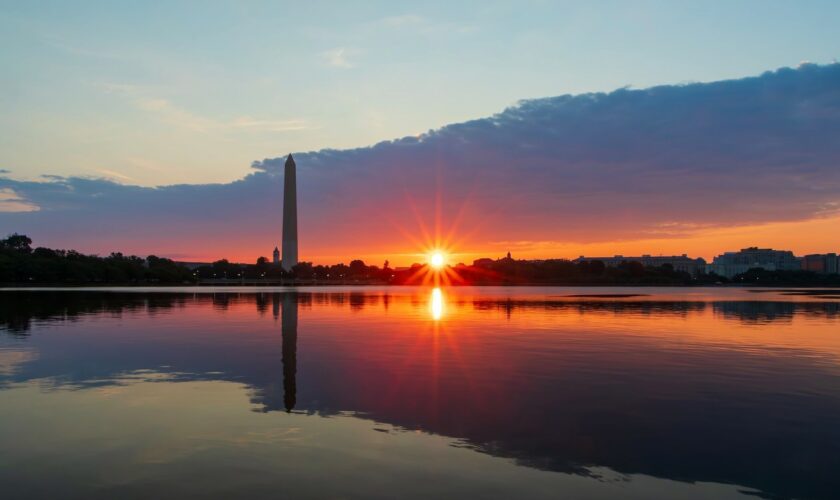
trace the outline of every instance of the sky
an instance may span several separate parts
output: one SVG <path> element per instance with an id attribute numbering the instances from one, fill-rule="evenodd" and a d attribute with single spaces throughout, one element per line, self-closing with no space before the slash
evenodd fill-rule
<path id="1" fill-rule="evenodd" d="M 510 251 L 523 258 L 574 257 L 583 254 L 685 253 L 706 257 L 752 244 L 794 249 L 798 253 L 837 251 L 840 193 L 837 138 L 840 134 L 840 36 L 833 21 L 840 17 L 838 2 L 425 2 L 419 5 L 397 2 L 0 2 L 0 229 L 0 233 L 26 232 L 40 245 L 104 254 L 113 250 L 194 260 L 226 258 L 250 262 L 279 243 L 283 156 L 294 151 L 299 166 L 301 258 L 327 264 L 354 256 L 409 264 L 437 234 L 460 260 Z"/>

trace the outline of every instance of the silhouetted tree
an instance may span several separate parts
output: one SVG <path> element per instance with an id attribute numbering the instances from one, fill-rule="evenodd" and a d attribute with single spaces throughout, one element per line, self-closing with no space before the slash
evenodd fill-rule
<path id="1" fill-rule="evenodd" d="M 366 276 L 367 272 L 367 267 L 362 260 L 354 260 L 350 262 L 349 269 L 349 274 L 350 276 L 358 278 Z"/>
<path id="2" fill-rule="evenodd" d="M 0 281 L 21 283 L 111 283 L 130 284 L 144 282 L 167 283 L 180 283 L 194 279 L 187 268 L 170 260 L 151 256 L 147 260 L 134 256 L 127 256 L 119 252 L 114 252 L 103 258 L 93 255 L 84 255 L 73 250 L 57 250 L 40 247 L 31 250 L 31 239 L 23 235 L 16 234 L 0 241 Z"/>
<path id="3" fill-rule="evenodd" d="M 0 248 L 1 248 L 18 252 L 27 253 L 31 252 L 31 245 L 32 241 L 29 237 L 15 233 L 13 233 L 3 240 L 0 240 Z"/>
<path id="4" fill-rule="evenodd" d="M 294 266 L 293 265 L 292 272 L 293 276 L 297 279 L 312 279 L 314 274 L 313 270 L 313 266 L 311 262 L 300 262 Z"/>

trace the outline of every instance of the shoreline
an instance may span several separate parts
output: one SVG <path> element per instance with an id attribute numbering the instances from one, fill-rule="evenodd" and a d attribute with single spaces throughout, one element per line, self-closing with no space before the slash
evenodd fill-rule
<path id="1" fill-rule="evenodd" d="M 75 290 L 110 288 L 136 289 L 141 288 L 190 288 L 201 289 L 224 288 L 303 288 L 326 287 L 400 287 L 419 288 L 430 287 L 434 285 L 412 284 L 365 283 L 342 282 L 338 283 L 243 284 L 236 282 L 229 283 L 202 284 L 186 283 L 177 284 L 137 283 L 63 284 L 12 284 L 0 283 L 0 291 L 30 290 L 34 289 Z M 619 283 L 609 284 L 596 283 L 590 284 L 570 283 L 477 283 L 475 284 L 455 284 L 441 285 L 448 288 L 481 287 L 529 288 L 540 287 L 593 288 L 724 288 L 769 290 L 778 289 L 823 289 L 840 290 L 840 286 L 780 283 L 756 284 L 679 284 L 623 284 Z"/>

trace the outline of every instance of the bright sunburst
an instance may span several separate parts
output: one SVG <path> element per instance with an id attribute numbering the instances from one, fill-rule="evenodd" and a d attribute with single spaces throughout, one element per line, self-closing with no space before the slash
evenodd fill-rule
<path id="1" fill-rule="evenodd" d="M 429 264 L 433 269 L 439 270 L 443 268 L 446 262 L 445 256 L 442 251 L 437 250 L 432 252 L 429 258 Z"/>
<path id="2" fill-rule="evenodd" d="M 414 202 L 410 195 L 406 192 L 406 204 L 414 215 L 417 225 L 417 229 L 409 229 L 400 221 L 392 221 L 393 225 L 419 252 L 410 255 L 423 258 L 423 264 L 411 267 L 411 272 L 400 281 L 406 284 L 440 287 L 465 282 L 459 274 L 460 265 L 453 265 L 459 257 L 458 248 L 477 231 L 478 225 L 474 224 L 468 232 L 459 230 L 460 224 L 469 203 L 469 195 L 465 197 L 459 209 L 458 208 L 445 230 L 443 223 L 442 197 L 438 191 L 435 200 L 433 226 L 427 226 L 427 218 Z"/>

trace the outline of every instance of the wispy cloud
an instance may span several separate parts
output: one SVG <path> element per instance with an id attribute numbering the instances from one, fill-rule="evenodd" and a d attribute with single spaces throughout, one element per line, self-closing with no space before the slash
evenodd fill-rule
<path id="1" fill-rule="evenodd" d="M 152 95 L 151 90 L 141 86 L 129 84 L 106 82 L 96 84 L 106 92 L 120 95 L 129 99 L 136 108 L 150 113 L 156 116 L 161 120 L 176 127 L 202 133 L 239 131 L 248 132 L 284 132 L 305 130 L 313 128 L 304 120 L 298 119 L 275 120 L 271 119 L 263 119 L 246 116 L 241 116 L 226 120 L 212 118 L 195 113 L 175 104 L 171 100 Z"/>
<path id="2" fill-rule="evenodd" d="M 337 68 L 342 68 L 346 69 L 353 68 L 354 64 L 349 59 L 352 52 L 355 56 L 355 50 L 348 49 L 344 47 L 338 47 L 320 53 L 323 60 L 327 65 Z"/>
<path id="3" fill-rule="evenodd" d="M 0 212 L 9 213 L 31 212 L 40 210 L 38 206 L 23 199 L 11 188 L 0 188 Z"/>
<path id="4" fill-rule="evenodd" d="M 175 105 L 166 99 L 141 97 L 134 101 L 138 108 L 152 113 L 171 125 L 199 132 L 206 133 L 212 130 L 222 128 L 222 124 L 216 121 L 190 112 Z"/>
<path id="5" fill-rule="evenodd" d="M 126 181 L 131 182 L 136 182 L 136 179 L 127 175 L 123 174 L 119 172 L 107 169 L 97 169 L 96 171 L 108 178 Z"/>
<path id="6" fill-rule="evenodd" d="M 228 124 L 232 127 L 242 129 L 253 129 L 280 132 L 301 130 L 310 129 L 306 122 L 302 120 L 262 120 L 244 116 L 235 119 Z"/>
<path id="7" fill-rule="evenodd" d="M 45 43 L 54 48 L 72 56 L 88 58 L 100 59 L 113 62 L 127 59 L 125 51 L 109 50 L 102 47 L 91 48 L 77 45 L 53 33 L 43 35 L 43 39 Z"/>

